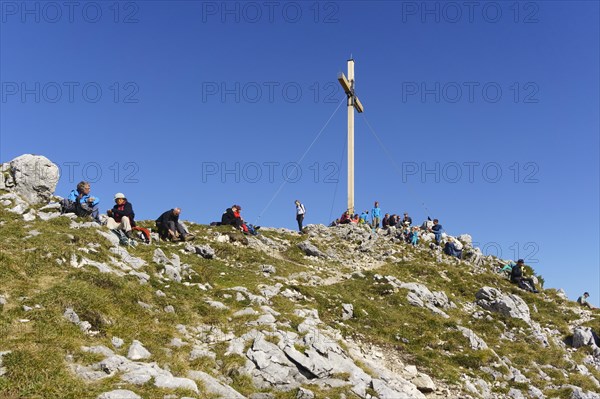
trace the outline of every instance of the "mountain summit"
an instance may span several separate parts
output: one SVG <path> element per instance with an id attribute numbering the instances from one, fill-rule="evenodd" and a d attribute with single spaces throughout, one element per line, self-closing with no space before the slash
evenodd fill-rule
<path id="1" fill-rule="evenodd" d="M 60 211 L 59 198 L 53 195 L 59 177 L 57 166 L 43 156 L 24 155 L 0 167 L 0 397 L 5 398 L 181 399 L 188 398 L 260 399 L 361 398 L 370 399 L 439 398 L 547 398 L 600 399 L 599 313 L 569 301 L 562 290 L 541 287 L 544 280 L 527 267 L 541 291 L 537 294 L 520 289 L 496 269 L 509 261 L 483 255 L 467 233 L 455 238 L 463 247 L 463 259 L 447 256 L 427 233 L 415 247 L 404 240 L 395 228 L 372 230 L 365 225 L 307 226 L 302 235 L 286 229 L 262 227 L 257 236 L 247 236 L 229 226 L 209 226 L 186 222 L 196 241 L 179 243 L 157 240 L 126 247 L 106 226 Z M 154 221 L 138 221 L 139 226 L 154 229 Z"/>

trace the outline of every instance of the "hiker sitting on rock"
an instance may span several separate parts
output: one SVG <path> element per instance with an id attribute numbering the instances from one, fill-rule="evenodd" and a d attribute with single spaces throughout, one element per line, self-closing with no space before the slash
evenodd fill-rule
<path id="1" fill-rule="evenodd" d="M 412 229 L 412 230 L 409 236 L 410 243 L 414 246 L 415 246 L 418 244 L 419 236 L 419 229 L 417 226 L 413 226 Z"/>
<path id="2" fill-rule="evenodd" d="M 408 214 L 406 211 L 402 220 L 402 224 L 407 227 L 412 225 L 412 219 Z"/>
<path id="3" fill-rule="evenodd" d="M 175 241 L 179 240 L 184 241 L 194 240 L 195 236 L 189 233 L 179 221 L 179 216 L 181 212 L 181 208 L 174 208 L 165 212 L 155 221 L 159 235 L 162 240 L 170 240 Z"/>
<path id="4" fill-rule="evenodd" d="M 135 224 L 134 218 L 135 216 L 131 203 L 129 203 L 123 193 L 116 193 L 114 199 L 116 204 L 112 209 L 107 211 L 107 215 L 109 216 L 107 223 L 107 227 L 112 230 L 120 229 L 124 231 L 126 236 L 130 239 L 134 238 L 131 231 Z"/>
<path id="5" fill-rule="evenodd" d="M 241 207 L 238 205 L 233 205 L 232 207 L 227 209 L 223 214 L 221 220 L 221 225 L 230 225 L 241 231 L 244 231 L 243 227 L 243 221 L 240 215 Z"/>
<path id="6" fill-rule="evenodd" d="M 72 190 L 68 197 L 61 201 L 61 213 L 74 213 L 78 216 L 84 217 L 87 216 L 91 216 L 96 222 L 100 223 L 99 214 L 99 198 L 91 195 L 90 192 L 91 188 L 89 182 L 85 181 L 80 181 L 75 190 Z"/>
<path id="7" fill-rule="evenodd" d="M 384 218 L 382 220 L 382 228 L 386 229 L 389 225 L 390 216 L 387 212 L 384 216 Z"/>
<path id="8" fill-rule="evenodd" d="M 389 217 L 388 226 L 391 227 L 396 227 L 398 222 L 397 216 L 394 214 L 393 214 Z"/>
<path id="9" fill-rule="evenodd" d="M 523 259 L 519 259 L 516 264 L 512 267 L 511 276 L 511 282 L 515 283 L 521 288 L 526 290 L 530 290 L 534 293 L 538 293 L 539 292 L 535 287 L 533 279 L 531 278 L 524 277 L 523 271 L 524 261 Z M 527 285 L 523 282 L 529 283 L 531 289 Z"/>
<path id="10" fill-rule="evenodd" d="M 359 219 L 359 224 L 367 224 L 368 222 L 368 216 L 369 212 L 366 210 L 362 212 Z"/>
<path id="11" fill-rule="evenodd" d="M 584 294 L 577 299 L 577 302 L 582 306 L 587 307 L 590 309 L 596 309 L 595 307 L 590 304 L 587 300 L 588 296 L 589 298 L 589 294 L 588 292 L 584 292 Z"/>
<path id="12" fill-rule="evenodd" d="M 453 256 L 459 259 L 462 259 L 462 254 L 463 244 L 451 237 L 448 237 L 448 240 L 445 245 L 444 249 L 444 253 L 450 256 Z"/>
<path id="13" fill-rule="evenodd" d="M 348 210 L 344 212 L 339 220 L 339 224 L 350 224 L 352 218 L 351 218 L 349 210 Z"/>

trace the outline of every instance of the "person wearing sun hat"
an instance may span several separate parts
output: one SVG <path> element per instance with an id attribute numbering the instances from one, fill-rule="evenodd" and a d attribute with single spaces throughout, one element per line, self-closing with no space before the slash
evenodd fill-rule
<path id="1" fill-rule="evenodd" d="M 113 208 L 107 211 L 107 215 L 109 216 L 107 223 L 107 227 L 112 230 L 117 229 L 123 230 L 128 238 L 132 238 L 131 232 L 133 227 L 135 227 L 135 223 L 134 219 L 135 215 L 131 203 L 127 201 L 126 196 L 122 193 L 117 193 L 114 197 L 115 204 Z"/>

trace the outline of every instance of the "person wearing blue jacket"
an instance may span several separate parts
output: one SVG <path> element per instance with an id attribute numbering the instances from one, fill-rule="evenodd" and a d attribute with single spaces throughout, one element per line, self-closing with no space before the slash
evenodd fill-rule
<path id="1" fill-rule="evenodd" d="M 368 211 L 366 210 L 362 212 L 360 216 L 360 220 L 359 223 L 362 224 L 368 224 Z"/>
<path id="2" fill-rule="evenodd" d="M 438 219 L 434 219 L 433 222 L 433 226 L 431 229 L 435 236 L 436 243 L 439 245 L 441 241 L 443 228 L 441 224 L 440 225 Z"/>
<path id="3" fill-rule="evenodd" d="M 378 228 L 380 223 L 381 214 L 381 210 L 379 207 L 379 203 L 375 200 L 374 206 L 371 212 L 372 223 L 372 227 L 374 228 Z"/>
<path id="4" fill-rule="evenodd" d="M 85 181 L 78 182 L 77 189 L 71 191 L 67 199 L 71 202 L 73 207 L 70 211 L 74 212 L 79 216 L 92 216 L 96 222 L 100 223 L 99 214 L 99 208 L 100 200 L 98 197 L 90 195 L 91 188 L 89 182 Z"/>

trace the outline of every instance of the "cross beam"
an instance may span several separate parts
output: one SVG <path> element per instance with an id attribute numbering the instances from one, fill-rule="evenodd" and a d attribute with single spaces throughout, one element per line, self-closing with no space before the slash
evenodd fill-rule
<path id="1" fill-rule="evenodd" d="M 354 109 L 360 113 L 364 112 L 364 107 L 358 98 L 355 93 L 354 66 L 354 60 L 350 59 L 347 63 L 348 67 L 348 79 L 343 73 L 339 73 L 338 80 L 347 95 L 348 123 L 348 178 L 348 205 L 347 209 L 352 215 L 354 212 Z"/>

